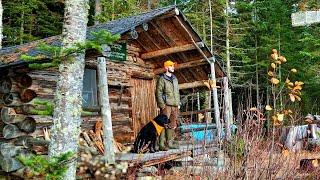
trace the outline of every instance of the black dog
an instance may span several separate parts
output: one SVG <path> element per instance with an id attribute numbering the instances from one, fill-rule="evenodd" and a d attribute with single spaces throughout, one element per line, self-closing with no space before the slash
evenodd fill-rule
<path id="1" fill-rule="evenodd" d="M 138 134 L 136 139 L 134 143 L 134 147 L 133 152 L 136 153 L 145 153 L 148 149 L 150 153 L 154 153 L 156 151 L 155 148 L 157 137 L 160 136 L 161 131 L 165 129 L 164 128 L 169 122 L 168 118 L 166 115 L 160 114 L 148 123 L 142 128 Z"/>

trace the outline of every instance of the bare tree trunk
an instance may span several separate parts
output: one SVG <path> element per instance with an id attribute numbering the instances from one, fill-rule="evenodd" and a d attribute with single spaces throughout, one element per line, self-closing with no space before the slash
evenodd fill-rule
<path id="1" fill-rule="evenodd" d="M 212 17 L 213 19 L 212 12 L 212 7 L 211 0 L 209 0 L 209 6 L 210 20 L 210 49 L 212 54 L 213 52 L 213 21 Z"/>
<path id="2" fill-rule="evenodd" d="M 0 50 L 2 48 L 2 44 L 3 32 L 3 25 L 2 21 L 3 17 L 3 13 L 2 0 L 0 0 Z"/>
<path id="3" fill-rule="evenodd" d="M 227 74 L 228 78 L 232 79 L 231 78 L 231 71 L 230 58 L 230 54 L 229 39 L 229 32 L 230 30 L 228 14 L 229 4 L 228 0 L 226 0 L 226 11 L 225 9 L 226 15 L 226 54 L 227 70 Z"/>
<path id="4" fill-rule="evenodd" d="M 21 19 L 20 30 L 19 34 L 20 32 L 20 44 L 23 44 L 24 28 L 24 17 L 25 13 L 23 9 L 21 13 Z M 23 0 L 23 4 L 24 6 L 24 2 Z"/>
<path id="5" fill-rule="evenodd" d="M 105 152 L 104 150 L 104 155 L 106 159 L 109 164 L 114 164 L 115 162 L 115 150 L 113 140 L 112 122 L 111 109 L 109 101 L 108 85 L 107 81 L 108 77 L 107 76 L 106 65 L 106 61 L 105 57 L 98 57 L 98 66 L 99 88 L 99 98 L 101 105 L 101 111 L 103 123 L 103 133 Z"/>
<path id="6" fill-rule="evenodd" d="M 83 53 L 74 54 L 69 59 L 71 60 L 62 62 L 59 66 L 60 75 L 57 83 L 57 87 L 55 95 L 55 106 L 53 115 L 54 119 L 53 125 L 51 131 L 51 139 L 49 147 L 49 156 L 56 156 L 68 152 L 72 152 L 76 155 L 78 151 L 78 141 L 80 130 L 81 119 L 80 117 L 81 113 L 82 99 L 83 79 L 85 62 L 85 55 L 83 50 Z M 63 49 L 69 48 L 80 42 L 80 43 L 85 41 L 86 37 L 88 9 L 89 5 L 88 0 L 65 0 L 65 11 L 62 37 L 63 35 L 62 44 Z M 72 180 L 76 179 L 76 162 L 73 162 L 67 165 L 68 169 L 63 179 Z"/>
<path id="7" fill-rule="evenodd" d="M 217 88 L 215 84 L 214 85 L 213 89 L 212 87 L 213 98 L 214 112 L 215 118 L 217 129 L 217 134 L 219 143 L 220 143 L 221 137 L 221 131 L 222 129 L 220 117 L 220 109 L 218 99 Z M 212 61 L 210 62 L 211 76 L 211 80 L 214 82 L 216 82 L 215 69 L 214 65 L 214 61 Z"/>
<path id="8" fill-rule="evenodd" d="M 95 17 L 96 17 L 101 14 L 102 11 L 101 0 L 95 0 L 95 10 L 94 14 L 95 12 Z M 95 20 L 95 25 L 99 24 L 99 21 Z"/>
<path id="9" fill-rule="evenodd" d="M 228 96 L 229 90 L 228 79 L 229 78 L 225 77 L 223 79 L 223 85 L 224 89 L 223 87 L 224 97 L 224 112 L 225 134 L 226 139 L 229 140 L 231 137 L 231 131 L 230 127 L 231 123 L 230 118 L 229 114 L 230 116 L 229 110 L 230 112 L 229 95 Z"/>

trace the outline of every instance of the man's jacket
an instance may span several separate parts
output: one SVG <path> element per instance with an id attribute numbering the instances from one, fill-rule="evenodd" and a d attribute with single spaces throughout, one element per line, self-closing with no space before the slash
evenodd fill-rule
<path id="1" fill-rule="evenodd" d="M 162 109 L 166 106 L 164 105 L 175 106 L 179 106 L 180 102 L 180 98 L 178 85 L 178 81 L 176 77 L 172 73 L 172 77 L 168 77 L 167 75 L 163 74 L 161 74 L 157 82 L 156 91 L 156 99 L 158 107 Z"/>

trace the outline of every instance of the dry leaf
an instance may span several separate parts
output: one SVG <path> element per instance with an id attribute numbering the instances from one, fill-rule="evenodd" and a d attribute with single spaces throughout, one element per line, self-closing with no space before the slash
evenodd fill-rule
<path id="1" fill-rule="evenodd" d="M 292 71 L 290 72 L 296 73 L 298 71 L 294 68 L 290 70 Z"/>
<path id="2" fill-rule="evenodd" d="M 290 83 L 290 80 L 287 78 L 285 82 L 285 83 L 289 84 L 287 83 Z"/>
<path id="3" fill-rule="evenodd" d="M 282 122 L 284 118 L 284 114 L 277 114 L 277 117 L 278 121 Z"/>
<path id="4" fill-rule="evenodd" d="M 295 85 L 291 82 L 289 82 L 288 84 L 289 86 L 293 86 Z"/>
<path id="5" fill-rule="evenodd" d="M 298 84 L 300 86 L 304 84 L 302 81 L 295 81 L 295 85 L 297 86 Z"/>
<path id="6" fill-rule="evenodd" d="M 293 90 L 294 91 L 298 90 L 302 90 L 302 87 L 298 85 L 294 87 Z"/>
<path id="7" fill-rule="evenodd" d="M 290 97 L 290 99 L 293 103 L 295 100 L 295 99 L 294 95 L 290 93 L 289 95 Z"/>
<path id="8" fill-rule="evenodd" d="M 271 83 L 277 85 L 280 81 L 276 78 L 271 78 Z"/>
<path id="9" fill-rule="evenodd" d="M 277 50 L 276 49 L 272 49 L 272 53 L 277 53 Z"/>
<path id="10" fill-rule="evenodd" d="M 266 105 L 265 109 L 268 111 L 271 111 L 272 109 L 273 108 L 269 105 Z"/>
<path id="11" fill-rule="evenodd" d="M 282 61 L 275 61 L 277 65 L 278 63 L 280 66 L 281 62 Z"/>
<path id="12" fill-rule="evenodd" d="M 301 101 L 301 98 L 299 96 L 295 95 L 293 96 L 299 101 Z"/>
<path id="13" fill-rule="evenodd" d="M 284 56 L 280 56 L 279 59 L 281 62 L 286 62 L 287 61 L 285 57 Z"/>
<path id="14" fill-rule="evenodd" d="M 268 71 L 268 75 L 272 77 L 273 76 L 273 72 L 272 71 Z"/>
<path id="15" fill-rule="evenodd" d="M 271 63 L 271 66 L 274 70 L 276 68 L 276 64 L 275 63 Z"/>

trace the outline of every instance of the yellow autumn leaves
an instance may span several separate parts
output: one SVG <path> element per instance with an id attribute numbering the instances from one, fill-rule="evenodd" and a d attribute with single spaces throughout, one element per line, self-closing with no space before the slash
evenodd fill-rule
<path id="1" fill-rule="evenodd" d="M 301 81 L 297 81 L 293 82 L 289 79 L 289 75 L 292 73 L 297 73 L 297 69 L 294 68 L 290 70 L 285 81 L 285 83 L 281 83 L 281 77 L 277 77 L 277 69 L 279 69 L 280 65 L 287 62 L 286 58 L 284 56 L 280 56 L 277 51 L 276 49 L 272 49 L 271 60 L 270 66 L 269 69 L 267 73 L 270 81 L 274 90 L 279 90 L 279 95 L 283 91 L 287 94 L 288 98 L 287 100 L 292 102 L 301 101 L 301 95 L 302 85 L 305 84 Z M 265 109 L 268 111 L 272 111 L 273 116 L 271 116 L 273 123 L 275 126 L 283 124 L 283 122 L 285 118 L 285 116 L 289 115 L 293 112 L 290 110 L 283 109 L 280 111 L 275 107 L 271 107 L 270 105 L 266 105 Z M 281 84 L 281 88 L 277 88 L 280 84 Z M 284 90 L 283 87 L 287 87 Z M 275 98 L 273 101 L 277 101 Z"/>

